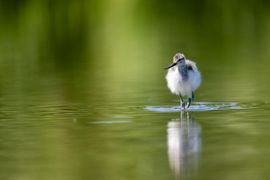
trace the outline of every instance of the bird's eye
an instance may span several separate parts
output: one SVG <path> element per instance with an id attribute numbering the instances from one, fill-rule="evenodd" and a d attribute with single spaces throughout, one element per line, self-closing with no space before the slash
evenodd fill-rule
<path id="1" fill-rule="evenodd" d="M 183 56 L 182 58 L 179 58 L 178 61 L 179 62 L 182 60 L 184 60 Z"/>

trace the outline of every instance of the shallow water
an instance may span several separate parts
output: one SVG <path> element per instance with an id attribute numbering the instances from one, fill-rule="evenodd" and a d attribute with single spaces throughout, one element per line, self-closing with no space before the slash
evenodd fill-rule
<path id="1" fill-rule="evenodd" d="M 139 82 L 135 83 L 123 91 L 117 92 L 97 91 L 96 87 L 87 88 L 80 91 L 82 98 L 64 92 L 73 91 L 68 87 L 62 87 L 62 92 L 55 92 L 55 86 L 51 85 L 49 90 L 41 89 L 26 93 L 27 97 L 11 92 L 2 95 L 0 130 L 1 142 L 1 161 L 0 168 L 2 172 L 0 176 L 4 179 L 15 179 L 19 178 L 36 179 L 49 179 L 53 178 L 62 179 L 84 179 L 90 177 L 97 179 L 230 179 L 236 178 L 255 179 L 268 177 L 269 147 L 268 138 L 270 134 L 268 130 L 269 103 L 231 102 L 194 102 L 188 112 L 180 111 L 177 98 L 170 94 L 165 86 L 156 86 L 156 91 L 150 91 L 146 88 L 134 88 Z M 198 97 L 203 91 L 198 90 Z M 164 95 L 164 100 L 158 99 Z M 79 84 L 72 82 L 74 86 Z"/>
<path id="2" fill-rule="evenodd" d="M 145 107 L 145 110 L 156 112 L 177 112 L 186 111 L 190 112 L 195 111 L 208 111 L 227 110 L 239 110 L 248 108 L 243 105 L 242 106 L 235 102 L 195 102 L 197 103 L 193 103 L 189 108 L 183 108 L 179 106 L 149 106 Z"/>
<path id="3" fill-rule="evenodd" d="M 270 163 L 270 98 L 269 93 L 270 23 L 269 4 L 264 1 L 245 2 L 224 0 L 212 2 L 208 1 L 122 1 L 109 0 L 105 1 L 30 1 L 4 1 L 0 3 L 0 91 L 0 179 L 7 180 L 49 180 L 53 179 L 62 180 L 86 179 L 103 180 L 153 180 L 186 179 L 210 180 L 269 179 Z M 171 63 L 172 55 L 180 50 L 189 58 L 195 60 L 202 74 L 202 84 L 195 94 L 195 101 L 187 111 L 180 111 L 178 98 L 170 93 L 166 86 L 164 67 Z"/>

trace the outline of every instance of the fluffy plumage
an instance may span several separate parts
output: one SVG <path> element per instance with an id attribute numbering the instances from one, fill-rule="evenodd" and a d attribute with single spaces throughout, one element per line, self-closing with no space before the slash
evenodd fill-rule
<path id="1" fill-rule="evenodd" d="M 167 84 L 168 87 L 172 93 L 181 96 L 188 96 L 189 99 L 193 99 L 193 94 L 198 87 L 200 86 L 201 82 L 201 75 L 196 65 L 193 61 L 185 59 L 184 55 L 180 53 L 177 53 L 174 57 L 172 65 L 168 67 L 168 71 L 166 76 Z M 192 100 L 188 100 L 190 101 L 189 106 Z"/>

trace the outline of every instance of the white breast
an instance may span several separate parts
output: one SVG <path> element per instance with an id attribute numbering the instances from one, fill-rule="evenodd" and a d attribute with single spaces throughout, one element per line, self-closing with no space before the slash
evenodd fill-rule
<path id="1" fill-rule="evenodd" d="M 178 95 L 187 96 L 191 97 L 193 91 L 194 92 L 200 85 L 201 81 L 201 77 L 200 73 L 197 68 L 195 63 L 189 60 L 186 60 L 186 64 L 191 66 L 193 70 L 189 70 L 188 73 L 188 79 L 184 81 L 183 80 L 181 75 L 179 72 L 177 67 L 174 67 L 168 70 L 168 72 L 166 76 L 167 84 L 168 87 L 172 93 Z"/>

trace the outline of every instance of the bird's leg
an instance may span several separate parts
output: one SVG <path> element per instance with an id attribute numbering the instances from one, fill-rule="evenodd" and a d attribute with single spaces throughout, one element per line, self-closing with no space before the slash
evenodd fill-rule
<path id="1" fill-rule="evenodd" d="M 185 109 L 185 103 L 182 96 L 180 95 L 179 94 L 180 101 L 180 105 L 181 109 Z"/>
<path id="2" fill-rule="evenodd" d="M 187 108 L 189 108 L 192 102 L 192 98 L 189 97 L 188 99 Z"/>

